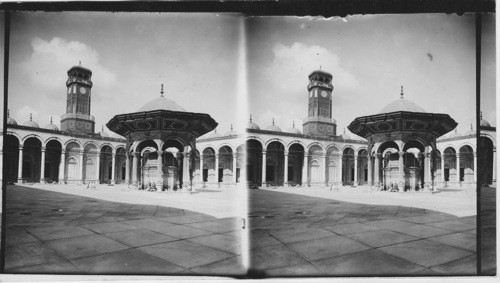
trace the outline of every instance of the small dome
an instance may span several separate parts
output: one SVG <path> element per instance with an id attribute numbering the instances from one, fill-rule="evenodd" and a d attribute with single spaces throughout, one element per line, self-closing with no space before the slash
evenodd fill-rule
<path id="1" fill-rule="evenodd" d="M 102 137 L 109 137 L 109 133 L 108 135 L 104 130 L 104 126 L 102 126 L 102 129 L 100 133 L 99 131 L 99 135 Z"/>
<path id="2" fill-rule="evenodd" d="M 7 124 L 16 125 L 17 125 L 17 123 L 14 119 L 10 117 L 9 110 L 7 110 Z"/>
<path id="3" fill-rule="evenodd" d="M 480 126 L 485 127 L 491 127 L 490 123 L 487 121 L 483 119 L 482 114 L 482 110 L 480 113 Z"/>
<path id="4" fill-rule="evenodd" d="M 351 138 L 347 133 L 346 135 L 345 129 L 344 127 L 344 131 L 342 135 L 341 136 L 342 139 L 351 139 Z"/>
<path id="5" fill-rule="evenodd" d="M 171 111 L 186 112 L 186 110 L 173 101 L 164 97 L 163 94 L 163 83 L 161 86 L 161 96 L 149 102 L 142 106 L 139 110 L 139 112 L 144 112 L 158 110 L 166 110 Z"/>
<path id="6" fill-rule="evenodd" d="M 51 116 L 50 124 L 45 125 L 43 128 L 51 130 L 59 131 L 58 127 L 57 126 L 53 124 L 52 119 L 52 118 Z"/>
<path id="7" fill-rule="evenodd" d="M 294 123 L 293 121 L 293 125 L 292 127 L 287 129 L 286 132 L 294 134 L 301 134 L 300 130 L 296 128 L 295 127 Z"/>
<path id="8" fill-rule="evenodd" d="M 473 128 L 472 123 L 471 126 L 470 130 L 465 133 L 465 135 L 475 135 L 476 133 L 475 129 L 474 131 Z"/>
<path id="9" fill-rule="evenodd" d="M 221 135 L 217 133 L 217 131 L 215 128 L 214 131 L 212 134 L 208 135 L 207 139 L 208 138 L 214 138 L 221 137 Z"/>
<path id="10" fill-rule="evenodd" d="M 260 130 L 260 127 L 256 124 L 252 122 L 252 117 L 250 114 L 250 119 L 248 124 L 247 125 L 247 129 L 251 129 Z"/>
<path id="11" fill-rule="evenodd" d="M 237 135 L 237 133 L 233 130 L 233 126 L 231 123 L 231 126 L 230 131 L 229 131 L 224 134 L 224 136 L 228 136 Z"/>
<path id="12" fill-rule="evenodd" d="M 455 129 L 456 130 L 447 137 L 449 138 L 453 138 L 461 136 L 457 131 L 456 127 Z"/>
<path id="13" fill-rule="evenodd" d="M 282 132 L 282 131 L 279 127 L 275 126 L 274 122 L 274 118 L 273 117 L 272 124 L 273 125 L 268 126 L 265 130 L 267 131 Z"/>
<path id="14" fill-rule="evenodd" d="M 32 121 L 32 114 L 30 114 L 30 120 L 23 123 L 23 126 L 31 127 L 36 128 L 40 128 L 39 126 L 36 122 Z"/>
<path id="15" fill-rule="evenodd" d="M 381 114 L 383 113 L 387 113 L 403 111 L 410 112 L 416 112 L 425 113 L 426 111 L 422 108 L 411 101 L 406 99 L 404 99 L 403 87 L 401 87 L 400 99 L 394 101 L 385 106 L 379 113 Z"/>

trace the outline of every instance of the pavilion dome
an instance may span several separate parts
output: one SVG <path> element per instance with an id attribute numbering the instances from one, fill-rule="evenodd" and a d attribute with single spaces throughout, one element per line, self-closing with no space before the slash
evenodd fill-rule
<path id="1" fill-rule="evenodd" d="M 455 127 L 455 131 L 448 136 L 448 138 L 452 138 L 459 137 L 462 135 L 458 133 L 456 128 Z"/>
<path id="2" fill-rule="evenodd" d="M 221 135 L 217 133 L 217 131 L 215 128 L 214 131 L 212 134 L 208 135 L 207 139 L 208 138 L 214 138 L 221 137 Z"/>
<path id="3" fill-rule="evenodd" d="M 485 127 L 491 127 L 490 123 L 488 121 L 484 120 L 482 114 L 482 110 L 480 113 L 480 126 Z"/>
<path id="4" fill-rule="evenodd" d="M 286 132 L 294 134 L 301 134 L 301 131 L 299 129 L 295 128 L 294 122 L 292 127 L 287 129 Z"/>
<path id="5" fill-rule="evenodd" d="M 59 131 L 58 127 L 52 123 L 52 118 L 51 116 L 50 124 L 45 125 L 43 128 L 51 130 Z"/>
<path id="6" fill-rule="evenodd" d="M 252 122 L 252 117 L 250 114 L 250 119 L 248 124 L 247 125 L 247 129 L 251 129 L 260 130 L 260 128 L 257 124 Z"/>
<path id="7" fill-rule="evenodd" d="M 402 90 L 401 88 L 400 98 L 392 102 L 387 105 L 379 112 L 380 114 L 385 113 L 397 112 L 401 111 L 412 112 L 416 112 L 425 113 L 426 111 L 422 108 L 413 102 L 404 98 L 403 88 Z"/>
<path id="8" fill-rule="evenodd" d="M 475 129 L 474 131 L 471 124 L 471 129 L 464 134 L 467 135 L 475 135 L 476 133 Z"/>
<path id="9" fill-rule="evenodd" d="M 275 126 L 274 122 L 274 118 L 273 117 L 272 125 L 268 126 L 265 130 L 267 131 L 282 132 L 282 131 L 279 127 Z"/>
<path id="10" fill-rule="evenodd" d="M 346 133 L 344 128 L 344 131 L 342 135 L 341 136 L 342 139 L 351 139 L 351 137 L 347 134 Z"/>
<path id="11" fill-rule="evenodd" d="M 143 105 L 139 110 L 139 112 L 144 112 L 158 110 L 176 111 L 181 112 L 186 112 L 186 110 L 173 101 L 163 96 L 163 85 L 162 83 L 161 90 L 161 96 Z"/>
<path id="12" fill-rule="evenodd" d="M 11 118 L 9 112 L 9 110 L 7 110 L 7 124 L 16 125 L 17 125 L 17 121 L 16 123 L 15 119 Z"/>
<path id="13" fill-rule="evenodd" d="M 32 116 L 30 113 L 30 120 L 23 123 L 23 127 L 24 126 L 36 128 L 40 128 L 38 124 L 36 122 L 32 121 Z"/>
<path id="14" fill-rule="evenodd" d="M 226 132 L 224 135 L 224 136 L 228 136 L 237 135 L 237 131 L 236 133 L 233 129 L 233 125 L 231 123 L 231 126 L 230 131 Z"/>
<path id="15" fill-rule="evenodd" d="M 109 134 L 104 131 L 104 127 L 103 125 L 101 132 L 99 132 L 99 135 L 102 137 L 109 137 Z"/>

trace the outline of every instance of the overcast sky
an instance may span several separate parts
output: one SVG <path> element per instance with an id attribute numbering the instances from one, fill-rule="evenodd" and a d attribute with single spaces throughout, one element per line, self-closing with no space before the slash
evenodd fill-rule
<path id="1" fill-rule="evenodd" d="M 384 15 L 356 16 L 338 19 L 283 17 L 258 17 L 247 20 L 250 112 L 261 128 L 266 128 L 275 119 L 277 125 L 284 130 L 292 126 L 292 120 L 298 125 L 302 125 L 302 119 L 307 116 L 307 93 L 308 75 L 314 70 L 321 69 L 333 74 L 333 118 L 337 120 L 338 135 L 358 116 L 376 114 L 386 105 L 400 97 L 400 85 L 404 86 L 405 98 L 414 102 L 428 112 L 448 114 L 459 123 L 458 132 L 468 131 L 472 122 L 475 126 L 475 17 L 438 14 L 417 14 L 413 15 Z M 484 77 L 483 93 L 491 99 L 494 94 L 494 44 L 483 54 L 488 72 Z M 483 30 L 484 43 L 490 44 L 494 38 L 494 22 L 490 18 L 488 27 Z M 490 102 L 484 116 L 494 124 L 494 103 Z"/>
<path id="2" fill-rule="evenodd" d="M 160 96 L 160 84 L 164 83 L 165 95 L 188 111 L 208 113 L 219 123 L 219 132 L 229 131 L 231 123 L 237 123 L 238 64 L 243 55 L 241 43 L 242 19 L 233 15 L 199 14 L 117 13 L 87 13 L 83 12 L 41 13 L 22 13 L 12 15 L 11 30 L 9 106 L 11 115 L 20 124 L 29 119 L 30 112 L 40 126 L 48 124 L 52 115 L 59 126 L 60 116 L 66 112 L 66 86 L 67 70 L 81 61 L 81 65 L 93 71 L 93 81 L 91 114 L 95 117 L 97 133 L 114 115 L 137 111 L 142 105 Z M 247 123 L 245 117 L 241 117 L 241 123 Z"/>
<path id="3" fill-rule="evenodd" d="M 189 111 L 209 113 L 219 123 L 218 132 L 223 133 L 229 130 L 230 124 L 245 125 L 250 112 L 261 128 L 266 128 L 274 117 L 277 126 L 285 130 L 295 121 L 296 127 L 302 130 L 302 119 L 307 116 L 307 75 L 320 67 L 333 75 L 333 115 L 337 122 L 339 135 L 355 117 L 378 113 L 384 106 L 399 98 L 400 86 L 404 85 L 406 99 L 413 101 L 428 112 L 447 113 L 459 123 L 458 132 L 466 132 L 475 121 L 475 20 L 473 16 L 434 14 L 353 16 L 341 19 L 282 17 L 256 17 L 244 19 L 239 15 L 127 13 L 39 13 L 13 13 L 11 25 L 9 104 L 11 115 L 20 124 L 28 120 L 30 112 L 41 127 L 47 124 L 52 116 L 57 126 L 66 108 L 66 71 L 79 62 L 93 71 L 92 112 L 96 119 L 96 133 L 115 115 L 137 111 L 142 105 L 159 96 L 160 84 L 165 83 L 165 95 Z M 495 127 L 495 16 L 485 16 L 483 24 L 482 104 L 484 117 Z M 247 91 L 249 111 L 244 106 Z"/>

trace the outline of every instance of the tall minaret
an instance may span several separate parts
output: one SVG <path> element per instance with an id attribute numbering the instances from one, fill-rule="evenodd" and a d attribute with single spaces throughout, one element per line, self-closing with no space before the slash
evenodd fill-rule
<path id="1" fill-rule="evenodd" d="M 332 117 L 332 93 L 333 89 L 332 80 L 332 75 L 326 72 L 319 70 L 312 72 L 309 76 L 309 83 L 307 87 L 308 93 L 308 117 L 304 119 L 303 128 L 303 133 L 307 135 L 320 136 L 336 136 L 336 121 Z"/>
<path id="2" fill-rule="evenodd" d="M 67 106 L 66 114 L 62 115 L 61 120 L 61 130 L 66 131 L 90 133 L 94 133 L 94 129 L 95 125 L 94 118 L 90 113 L 91 105 L 91 89 L 93 85 L 91 80 L 92 72 L 88 69 L 80 66 L 75 66 L 68 70 L 68 78 L 66 83 L 67 89 Z"/>

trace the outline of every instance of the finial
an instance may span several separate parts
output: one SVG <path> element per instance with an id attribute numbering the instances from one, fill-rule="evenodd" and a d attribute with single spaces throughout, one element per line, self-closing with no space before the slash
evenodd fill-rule
<path id="1" fill-rule="evenodd" d="M 161 85 L 161 91 L 160 92 L 161 96 L 159 97 L 164 97 L 163 94 L 164 94 L 163 85 L 162 83 Z"/>
<path id="2" fill-rule="evenodd" d="M 30 113 L 30 121 L 32 121 L 32 113 Z"/>
<path id="3" fill-rule="evenodd" d="M 481 110 L 480 112 L 480 117 L 481 121 L 483 119 L 483 115 Z"/>
<path id="4" fill-rule="evenodd" d="M 233 131 L 233 125 L 232 123 L 230 127 L 231 131 Z"/>
<path id="5" fill-rule="evenodd" d="M 9 118 L 10 117 L 9 110 L 8 108 L 7 110 L 7 118 Z"/>
<path id="6" fill-rule="evenodd" d="M 272 124 L 274 127 L 274 118 L 272 118 Z"/>
<path id="7" fill-rule="evenodd" d="M 455 128 L 455 133 L 457 133 L 457 128 Z"/>
<path id="8" fill-rule="evenodd" d="M 295 124 L 293 120 L 293 128 L 295 128 Z"/>
<path id="9" fill-rule="evenodd" d="M 320 64 L 320 69 L 321 71 L 322 67 Z"/>
<path id="10" fill-rule="evenodd" d="M 50 118 L 50 124 L 52 124 L 53 123 L 52 118 L 51 116 Z"/>
<path id="11" fill-rule="evenodd" d="M 252 115 L 250 115 L 250 120 L 249 118 L 251 124 L 252 122 Z"/>
<path id="12" fill-rule="evenodd" d="M 102 124 L 102 132 L 104 132 L 104 126 Z"/>
<path id="13" fill-rule="evenodd" d="M 345 136 L 345 127 L 343 131 L 343 132 Z"/>
<path id="14" fill-rule="evenodd" d="M 79 61 L 79 66 L 81 66 L 81 61 Z"/>
<path id="15" fill-rule="evenodd" d="M 401 91 L 400 96 L 401 94 L 401 99 L 403 99 L 404 93 L 403 88 L 403 84 L 401 87 Z"/>
<path id="16" fill-rule="evenodd" d="M 215 135 L 217 132 L 216 127 L 214 130 Z"/>
<path id="17" fill-rule="evenodd" d="M 471 122 L 471 132 L 473 130 L 473 126 Z"/>

